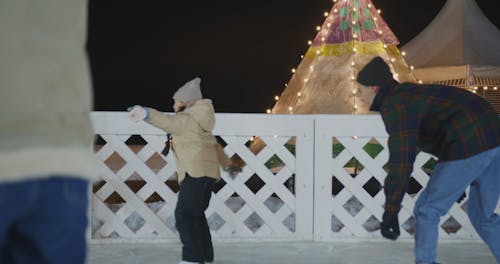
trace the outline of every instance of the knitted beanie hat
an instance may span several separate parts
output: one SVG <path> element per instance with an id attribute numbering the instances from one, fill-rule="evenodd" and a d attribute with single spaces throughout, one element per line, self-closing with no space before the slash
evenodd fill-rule
<path id="1" fill-rule="evenodd" d="M 361 70 L 358 74 L 357 81 L 361 84 L 367 86 L 381 86 L 385 84 L 390 83 L 395 81 L 389 67 L 386 63 L 381 57 L 378 56 L 373 59 L 366 65 Z"/>
<path id="2" fill-rule="evenodd" d="M 188 102 L 202 99 L 202 95 L 200 87 L 201 79 L 197 77 L 192 80 L 186 83 L 181 87 L 177 90 L 173 96 L 173 99 L 186 103 Z"/>

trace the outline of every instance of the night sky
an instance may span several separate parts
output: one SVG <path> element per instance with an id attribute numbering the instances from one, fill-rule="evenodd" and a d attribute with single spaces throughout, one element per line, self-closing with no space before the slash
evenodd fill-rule
<path id="1" fill-rule="evenodd" d="M 201 1 L 181 0 L 90 0 L 87 48 L 92 72 L 94 95 L 94 109 L 98 111 L 123 111 L 130 105 L 138 104 L 153 107 L 163 111 L 171 111 L 173 93 L 182 85 L 196 76 L 201 77 L 202 92 L 205 98 L 212 98 L 216 112 L 247 113 L 262 113 L 274 105 L 273 96 L 280 95 L 291 76 L 291 69 L 297 67 L 308 47 L 307 41 L 313 39 L 316 34 L 315 27 L 323 23 L 325 10 L 329 12 L 334 3 L 330 0 L 255 0 L 249 1 L 227 0 Z M 375 6 L 382 10 L 382 15 L 403 46 L 427 26 L 443 6 L 446 0 L 372 0 Z M 493 24 L 500 28 L 500 16 L 496 7 L 498 0 L 477 0 L 476 2 Z"/>

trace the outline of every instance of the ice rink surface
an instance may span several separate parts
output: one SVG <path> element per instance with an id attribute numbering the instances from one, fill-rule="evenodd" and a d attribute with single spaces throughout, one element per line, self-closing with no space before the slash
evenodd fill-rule
<path id="1" fill-rule="evenodd" d="M 394 264 L 414 264 L 413 251 L 413 242 L 408 240 L 394 242 L 390 241 L 305 242 L 214 242 L 215 258 L 214 264 Z M 149 264 L 177 264 L 181 257 L 181 243 L 97 243 L 93 242 L 89 247 L 88 264 L 130 264 L 134 263 Z M 443 264 L 496 264 L 495 259 L 487 247 L 483 242 L 439 242 L 437 261 Z"/>

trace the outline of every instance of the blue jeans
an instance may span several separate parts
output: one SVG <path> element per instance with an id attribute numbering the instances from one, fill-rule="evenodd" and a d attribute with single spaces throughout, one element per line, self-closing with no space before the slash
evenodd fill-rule
<path id="1" fill-rule="evenodd" d="M 500 216 L 494 212 L 500 195 L 500 146 L 465 159 L 446 162 L 439 162 L 436 166 L 425 189 L 421 193 L 415 205 L 414 211 L 415 221 L 415 255 L 417 263 L 434 263 L 437 255 L 438 228 L 440 217 L 446 214 L 454 203 L 470 184 L 470 189 L 467 208 L 469 219 L 480 236 L 487 244 L 500 264 Z"/>
<path id="2" fill-rule="evenodd" d="M 55 177 L 43 179 L 4 183 L 0 183 L 0 263 L 38 263 L 65 264 L 70 263 L 75 264 L 84 263 L 86 256 L 86 240 L 85 233 L 87 225 L 88 181 L 80 179 L 65 177 Z"/>

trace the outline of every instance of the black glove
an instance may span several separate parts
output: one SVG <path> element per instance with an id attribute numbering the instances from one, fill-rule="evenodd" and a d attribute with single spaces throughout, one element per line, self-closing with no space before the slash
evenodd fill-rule
<path id="1" fill-rule="evenodd" d="M 383 220 L 381 224 L 381 233 L 383 237 L 393 240 L 395 240 L 399 237 L 400 233 L 400 230 L 398 218 L 398 213 L 396 212 L 389 212 L 385 211 L 383 215 Z"/>
<path id="2" fill-rule="evenodd" d="M 463 194 L 457 199 L 457 203 L 461 203 L 466 197 L 466 193 L 464 191 Z"/>
<path id="3" fill-rule="evenodd" d="M 224 167 L 224 171 L 228 172 L 231 177 L 233 178 L 239 173 L 242 171 L 242 168 L 231 165 L 232 166 L 229 166 L 225 168 Z"/>

